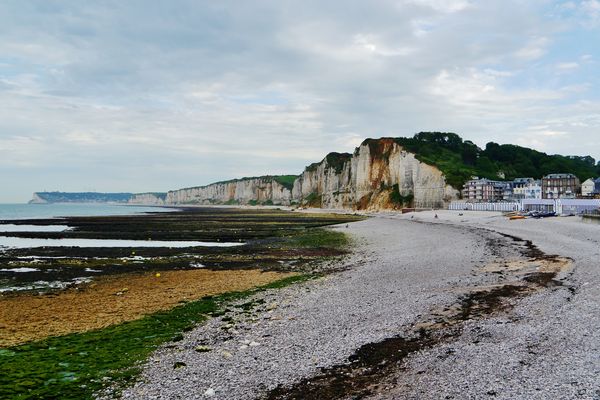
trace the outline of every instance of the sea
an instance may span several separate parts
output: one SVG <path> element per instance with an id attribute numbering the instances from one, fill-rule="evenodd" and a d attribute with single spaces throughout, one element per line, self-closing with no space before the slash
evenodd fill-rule
<path id="1" fill-rule="evenodd" d="M 119 215 L 129 215 L 150 212 L 166 212 L 176 210 L 173 208 L 160 207 L 95 203 L 55 203 L 51 204 L 0 204 L 0 220 L 31 219 L 40 219 L 64 217 L 75 216 L 96 216 Z"/>
<path id="2" fill-rule="evenodd" d="M 19 225 L 10 222 L 19 219 L 44 219 L 75 216 L 101 216 L 130 215 L 149 212 L 170 212 L 178 208 L 87 203 L 85 204 L 63 203 L 60 204 L 0 204 L 0 253 L 16 248 L 55 247 L 157 247 L 177 248 L 203 246 L 218 247 L 240 246 L 244 243 L 185 241 L 131 240 L 109 239 L 86 239 L 72 238 L 50 239 L 9 236 L 11 232 L 27 231 L 32 232 L 59 232 L 71 229 L 68 225 L 39 226 L 34 223 L 26 225 Z M 15 266 L 14 262 L 0 263 L 0 293 L 27 290 L 37 290 L 41 293 L 49 289 L 63 288 L 88 282 L 101 271 L 88 268 L 71 268 L 67 274 L 64 269 L 48 268 L 43 269 L 35 266 L 41 259 L 35 256 L 18 256 L 20 260 L 27 262 L 33 266 Z M 143 257 L 134 256 L 124 258 L 136 262 L 143 262 Z"/>

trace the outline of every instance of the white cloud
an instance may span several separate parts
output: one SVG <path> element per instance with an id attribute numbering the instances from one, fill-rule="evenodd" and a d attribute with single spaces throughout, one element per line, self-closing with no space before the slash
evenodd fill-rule
<path id="1" fill-rule="evenodd" d="M 410 54 L 414 52 L 414 49 L 410 47 L 406 47 L 390 48 L 385 44 L 380 42 L 376 36 L 372 35 L 358 34 L 354 36 L 354 44 L 360 48 L 364 49 L 368 52 L 376 55 L 388 57 L 393 56 L 405 56 Z"/>
<path id="2" fill-rule="evenodd" d="M 533 61 L 542 57 L 547 53 L 547 49 L 549 42 L 548 38 L 543 37 L 531 38 L 526 45 L 515 52 L 515 56 L 520 59 L 527 61 Z"/>
<path id="3" fill-rule="evenodd" d="M 557 67 L 557 69 L 564 71 L 568 71 L 573 70 L 579 68 L 580 65 L 576 62 L 564 62 L 562 63 L 558 63 L 556 67 Z"/>
<path id="4" fill-rule="evenodd" d="M 413 4 L 428 7 L 440 12 L 451 13 L 457 12 L 463 10 L 471 5 L 469 1 L 465 0 L 404 0 L 404 4 Z"/>
<path id="5" fill-rule="evenodd" d="M 581 3 L 583 9 L 591 13 L 595 13 L 600 12 L 600 1 L 596 0 L 586 0 Z"/>

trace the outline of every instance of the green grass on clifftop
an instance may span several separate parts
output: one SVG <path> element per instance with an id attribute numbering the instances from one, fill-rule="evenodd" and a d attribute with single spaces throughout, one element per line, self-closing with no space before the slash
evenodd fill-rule
<path id="1" fill-rule="evenodd" d="M 280 184 L 286 188 L 290 190 L 292 190 L 295 180 L 299 177 L 295 175 L 282 175 L 280 176 L 274 176 L 273 179 Z"/>
<path id="2" fill-rule="evenodd" d="M 390 138 L 410 152 L 414 153 L 418 160 L 437 167 L 445 174 L 448 183 L 457 189 L 461 189 L 463 184 L 473 176 L 504 180 L 510 180 L 521 177 L 531 177 L 537 179 L 552 173 L 573 173 L 582 181 L 592 177 L 600 175 L 600 165 L 596 164 L 596 160 L 590 156 L 573 156 L 551 155 L 531 149 L 509 144 L 502 145 L 492 142 L 488 143 L 483 150 L 469 140 L 464 141 L 458 134 L 441 132 L 421 132 L 410 138 Z M 366 139 L 363 144 L 373 145 L 371 149 L 377 149 L 376 143 L 381 139 Z"/>

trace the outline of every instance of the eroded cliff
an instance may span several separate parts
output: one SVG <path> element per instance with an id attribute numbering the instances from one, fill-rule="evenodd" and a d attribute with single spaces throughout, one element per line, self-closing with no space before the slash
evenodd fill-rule
<path id="1" fill-rule="evenodd" d="M 322 162 L 309 166 L 295 182 L 292 193 L 293 199 L 304 204 L 317 207 L 371 210 L 390 209 L 405 207 L 430 208 L 442 208 L 451 200 L 458 198 L 459 192 L 448 185 L 442 172 L 435 167 L 423 163 L 416 159 L 414 154 L 406 151 L 391 138 L 367 139 L 351 154 L 330 153 Z"/>

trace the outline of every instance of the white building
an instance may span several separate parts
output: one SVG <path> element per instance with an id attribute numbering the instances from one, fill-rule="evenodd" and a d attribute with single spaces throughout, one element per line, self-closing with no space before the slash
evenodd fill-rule
<path id="1" fill-rule="evenodd" d="M 600 211 L 600 199 L 525 199 L 521 201 L 522 205 L 522 211 L 555 212 L 560 215 L 578 215 L 588 213 L 594 213 Z"/>
<path id="2" fill-rule="evenodd" d="M 506 189 L 506 182 L 489 180 L 490 179 L 480 179 L 474 176 L 474 178 L 466 182 L 463 187 L 462 194 L 463 199 L 468 201 L 491 202 L 502 200 Z"/>
<path id="3" fill-rule="evenodd" d="M 525 199 L 521 201 L 522 207 L 522 211 L 526 211 L 526 212 L 530 211 L 547 212 L 557 212 L 557 205 L 555 200 L 549 199 L 539 199 Z"/>
<path id="4" fill-rule="evenodd" d="M 563 215 L 578 215 L 586 213 L 592 213 L 600 211 L 600 200 L 596 199 L 561 199 L 557 201 L 557 208 L 556 213 Z"/>
<path id="5" fill-rule="evenodd" d="M 591 178 L 588 179 L 582 183 L 582 196 L 587 197 L 591 195 L 594 191 L 595 187 L 595 183 L 593 179 Z"/>
<path id="6" fill-rule="evenodd" d="M 542 199 L 542 185 L 540 180 L 535 180 L 532 178 L 518 178 L 513 181 L 513 198 L 518 200 L 527 199 Z"/>

